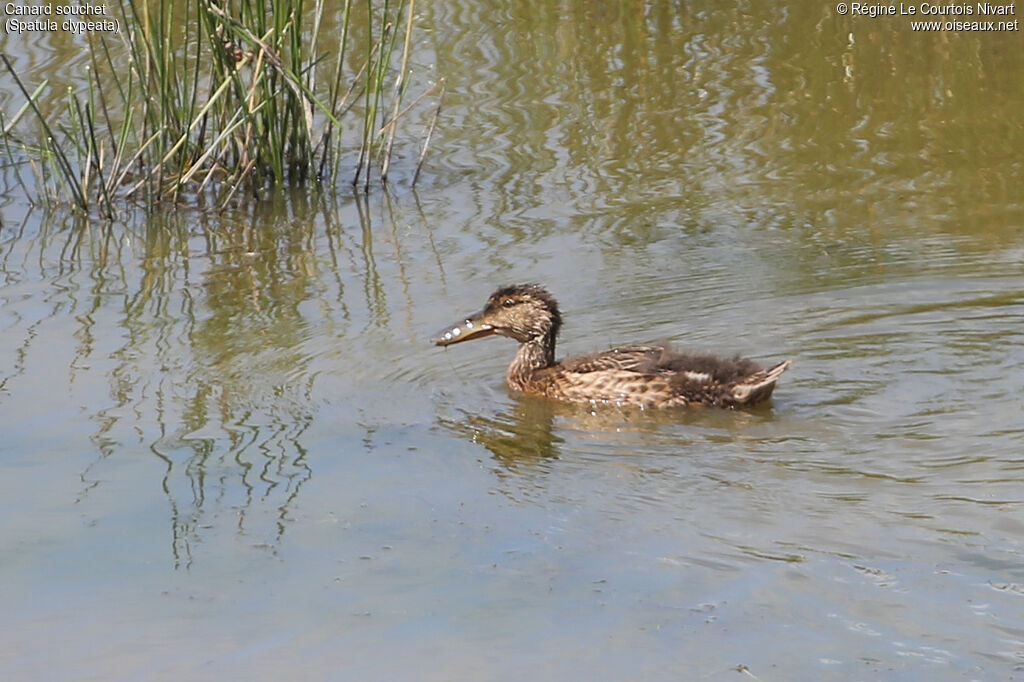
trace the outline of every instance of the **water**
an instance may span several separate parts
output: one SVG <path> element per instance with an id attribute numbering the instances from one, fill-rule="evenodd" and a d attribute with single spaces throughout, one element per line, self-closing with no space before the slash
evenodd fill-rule
<path id="1" fill-rule="evenodd" d="M 0 212 L 0 679 L 567 679 L 807 679 L 1008 680 L 1024 678 L 1024 326 L 1021 43 L 1017 34 L 912 34 L 898 18 L 837 18 L 826 7 L 600 6 L 527 3 L 496 10 L 470 4 L 424 7 L 416 68 L 449 81 L 444 119 L 417 192 L 402 184 L 360 199 L 339 191 L 313 200 L 301 192 L 241 204 L 222 216 L 139 211 L 108 225 L 31 209 L 12 188 Z M 501 382 L 515 345 L 503 338 L 434 349 L 429 334 L 481 305 L 494 286 L 517 281 L 544 282 L 566 310 L 560 355 L 666 338 L 688 348 L 794 361 L 769 405 L 746 411 L 589 409 L 511 394 Z M 61 47 L 2 37 L 2 48 L 44 73 Z M 4 111 L 18 98 L 2 79 Z"/>

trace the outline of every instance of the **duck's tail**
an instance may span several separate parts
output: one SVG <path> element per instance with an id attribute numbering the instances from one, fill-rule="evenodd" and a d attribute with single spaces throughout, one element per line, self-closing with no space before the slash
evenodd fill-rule
<path id="1" fill-rule="evenodd" d="M 736 405 L 753 405 L 768 399 L 771 395 L 778 379 L 785 370 L 791 365 L 792 361 L 787 359 L 767 369 L 759 371 L 736 383 L 733 387 L 731 393 Z"/>

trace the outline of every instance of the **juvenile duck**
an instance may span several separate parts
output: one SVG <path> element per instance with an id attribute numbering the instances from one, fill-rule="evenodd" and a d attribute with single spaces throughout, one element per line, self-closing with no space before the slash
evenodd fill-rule
<path id="1" fill-rule="evenodd" d="M 555 362 L 555 344 L 562 321 L 557 301 L 549 292 L 537 285 L 526 284 L 500 288 L 490 296 L 483 310 L 447 328 L 431 340 L 435 345 L 444 346 L 497 334 L 515 339 L 521 344 L 506 374 L 508 386 L 519 391 L 572 402 L 603 402 L 653 407 L 704 405 L 729 408 L 756 404 L 769 398 L 779 377 L 791 364 L 791 360 L 785 360 L 767 369 L 750 360 L 739 358 L 729 360 L 680 352 L 667 345 L 626 346 Z"/>

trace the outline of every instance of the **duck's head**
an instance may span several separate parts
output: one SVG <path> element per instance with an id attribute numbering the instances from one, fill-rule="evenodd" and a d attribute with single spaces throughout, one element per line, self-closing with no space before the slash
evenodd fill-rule
<path id="1" fill-rule="evenodd" d="M 544 289 L 536 285 L 527 284 L 503 287 L 493 292 L 482 310 L 444 329 L 430 340 L 436 345 L 444 346 L 496 334 L 513 338 L 522 344 L 548 337 L 553 341 L 561 325 L 561 317 L 556 299 Z"/>

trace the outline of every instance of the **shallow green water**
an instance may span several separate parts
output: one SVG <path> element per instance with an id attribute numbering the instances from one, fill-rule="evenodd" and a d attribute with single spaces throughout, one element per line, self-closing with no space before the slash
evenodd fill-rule
<path id="1" fill-rule="evenodd" d="M 245 204 L 217 219 L 189 213 L 129 214 L 110 226 L 32 210 L 13 190 L 0 212 L 0 679 L 48 679 L 738 679 L 740 665 L 761 680 L 1016 679 L 1024 675 L 1024 196 L 1020 34 L 913 34 L 900 18 L 837 18 L 827 6 L 595 5 L 523 3 L 497 10 L 469 5 L 424 8 L 417 66 L 450 82 L 444 119 L 419 188 L 310 200 L 301 193 Z M 436 350 L 428 335 L 480 305 L 496 284 L 541 281 L 557 295 L 566 314 L 561 353 L 654 340 L 764 360 L 794 358 L 770 406 L 748 411 L 638 411 L 566 407 L 509 393 L 501 382 L 515 347 L 503 338 Z M 53 47 L 4 38 L 2 47 L 44 71 Z M 16 99 L 3 79 L 3 107 Z"/>

